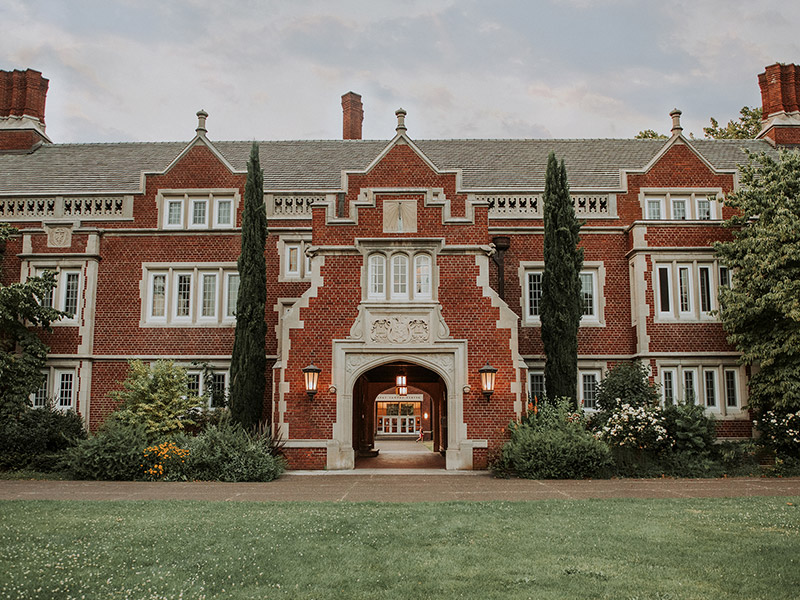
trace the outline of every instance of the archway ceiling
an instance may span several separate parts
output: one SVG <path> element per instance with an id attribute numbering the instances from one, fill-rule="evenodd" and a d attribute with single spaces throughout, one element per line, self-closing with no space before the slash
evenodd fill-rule
<path id="1" fill-rule="evenodd" d="M 434 372 L 426 368 L 415 365 L 404 363 L 390 363 L 372 369 L 363 375 L 371 383 L 384 382 L 394 385 L 395 378 L 401 367 L 405 369 L 409 385 L 412 386 L 416 383 L 435 383 L 441 381 L 440 377 Z"/>

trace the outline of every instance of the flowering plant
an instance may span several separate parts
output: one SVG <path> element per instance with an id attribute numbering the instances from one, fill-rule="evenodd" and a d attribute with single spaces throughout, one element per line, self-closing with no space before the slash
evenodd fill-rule
<path id="1" fill-rule="evenodd" d="M 181 448 L 172 442 L 165 442 L 159 445 L 147 447 L 143 451 L 143 461 L 140 465 L 144 472 L 146 478 L 153 481 L 165 481 L 181 479 L 182 468 L 185 461 L 189 454 L 189 450 Z"/>
<path id="2" fill-rule="evenodd" d="M 618 397 L 614 409 L 608 413 L 606 422 L 595 432 L 597 437 L 612 446 L 645 449 L 657 449 L 673 445 L 667 434 L 664 417 L 659 407 L 633 406 L 626 402 L 622 402 Z"/>
<path id="3" fill-rule="evenodd" d="M 775 450 L 779 457 L 793 457 L 800 458 L 800 411 L 784 413 L 770 410 L 764 413 L 761 418 L 753 422 L 761 433 L 763 443 Z"/>

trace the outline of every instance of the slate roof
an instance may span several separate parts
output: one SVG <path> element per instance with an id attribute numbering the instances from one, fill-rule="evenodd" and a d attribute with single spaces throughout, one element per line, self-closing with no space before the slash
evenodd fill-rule
<path id="1" fill-rule="evenodd" d="M 543 190 L 547 155 L 552 151 L 565 160 L 570 186 L 576 189 L 618 189 L 621 169 L 642 169 L 666 143 L 662 140 L 606 139 L 568 140 L 510 140 L 412 140 L 431 161 L 443 170 L 462 169 L 462 187 L 471 190 L 494 189 Z M 140 191 L 142 171 L 161 172 L 187 147 L 187 142 L 162 142 L 158 143 L 61 144 L 44 145 L 31 154 L 0 154 L 0 195 L 40 194 L 133 193 Z M 381 140 L 259 141 L 261 162 L 266 190 L 335 190 L 341 188 L 341 170 L 364 170 L 390 142 Z M 744 151 L 776 153 L 771 146 L 761 140 L 692 140 L 692 145 L 717 169 L 733 169 L 747 161 Z M 245 171 L 251 143 L 246 141 L 211 142 L 236 170 Z"/>

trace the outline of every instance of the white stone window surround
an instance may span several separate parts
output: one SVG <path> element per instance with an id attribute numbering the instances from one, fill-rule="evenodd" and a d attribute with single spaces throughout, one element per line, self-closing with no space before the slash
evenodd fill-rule
<path id="1" fill-rule="evenodd" d="M 593 300 L 593 315 L 584 315 L 580 321 L 579 327 L 606 327 L 605 308 L 606 303 L 604 291 L 605 287 L 606 273 L 603 261 L 584 261 L 580 274 L 591 276 L 594 287 Z M 522 295 L 520 302 L 523 312 L 521 321 L 523 326 L 541 326 L 540 316 L 531 313 L 531 300 L 529 286 L 530 281 L 529 273 L 544 273 L 544 261 L 520 261 L 518 270 Z"/>
<path id="2" fill-rule="evenodd" d="M 41 259 L 30 260 L 30 265 L 33 270 L 32 275 L 40 275 L 47 271 L 53 272 L 56 280 L 56 286 L 52 289 L 51 305 L 59 310 L 74 309 L 72 316 L 68 316 L 52 323 L 53 326 L 76 326 L 80 324 L 82 312 L 83 299 L 85 262 L 72 259 L 57 259 L 53 260 Z"/>
<path id="3" fill-rule="evenodd" d="M 744 367 L 736 364 L 735 359 L 721 362 L 718 358 L 698 359 L 662 359 L 655 361 L 659 375 L 657 379 L 661 387 L 660 393 L 662 406 L 670 403 L 666 396 L 671 378 L 672 395 L 672 403 L 686 401 L 687 376 L 694 381 L 694 403 L 703 406 L 706 413 L 718 418 L 723 417 L 740 418 L 748 413 L 743 408 L 746 404 L 746 391 Z M 707 381 L 709 377 L 713 383 L 713 390 L 708 390 Z M 709 392 L 713 393 L 713 397 L 708 397 Z"/>
<path id="4" fill-rule="evenodd" d="M 437 257 L 443 241 L 418 238 L 409 239 L 382 239 L 356 240 L 356 246 L 365 258 L 362 267 L 362 301 L 377 302 L 438 302 L 439 268 L 437 264 Z M 382 287 L 376 270 L 383 270 Z"/>
<path id="5" fill-rule="evenodd" d="M 716 312 L 719 308 L 718 297 L 720 285 L 720 268 L 725 272 L 726 267 L 710 254 L 698 255 L 662 254 L 652 254 L 651 280 L 655 303 L 654 318 L 655 322 L 719 322 Z M 681 273 L 688 273 L 688 294 L 688 310 L 683 310 L 681 303 Z M 669 303 L 668 307 L 663 300 L 662 291 L 666 292 Z"/>
<path id="6" fill-rule="evenodd" d="M 166 230 L 190 230 L 231 229 L 235 228 L 235 217 L 240 200 L 239 190 L 235 188 L 221 188 L 219 189 L 159 189 L 156 198 L 156 202 L 159 215 L 159 227 Z M 226 216 L 230 219 L 227 223 Z"/>
<path id="7" fill-rule="evenodd" d="M 680 220 L 685 221 L 721 221 L 721 207 L 724 196 L 721 188 L 640 188 L 639 197 L 643 219 L 651 222 L 655 220 L 666 221 Z M 703 203 L 708 200 L 709 217 L 703 217 Z M 657 202 L 659 206 L 659 215 L 656 219 L 651 212 Z M 681 205 L 685 216 L 681 218 Z"/>
<path id="8" fill-rule="evenodd" d="M 235 263 L 142 263 L 143 274 L 140 284 L 141 307 L 142 305 L 139 327 L 232 327 L 235 323 L 235 317 L 231 314 L 228 295 L 231 278 L 237 274 Z M 204 277 L 213 276 L 214 285 L 212 305 L 207 297 L 204 311 Z M 185 291 L 178 286 L 188 284 L 188 306 L 180 302 L 179 293 Z M 156 302 L 155 293 L 164 283 L 164 296 L 161 302 Z"/>
<path id="9" fill-rule="evenodd" d="M 48 366 L 44 371 L 45 379 L 40 389 L 30 395 L 31 404 L 35 408 L 42 408 L 46 405 L 41 402 L 37 402 L 37 398 L 46 398 L 46 402 L 52 400 L 54 408 L 64 411 L 69 410 L 75 410 L 78 393 L 78 365 L 73 363 L 63 363 L 59 362 Z"/>
<path id="10" fill-rule="evenodd" d="M 578 404 L 585 413 L 592 413 L 597 412 L 598 408 L 596 401 L 599 383 L 601 382 L 603 374 L 602 369 L 579 368 L 577 389 L 578 395 Z M 593 397 L 589 398 L 591 393 Z"/>
<path id="11" fill-rule="evenodd" d="M 306 251 L 311 245 L 311 234 L 280 235 L 276 243 L 277 252 L 280 259 L 279 277 L 278 282 L 307 281 L 311 279 L 311 258 Z"/>

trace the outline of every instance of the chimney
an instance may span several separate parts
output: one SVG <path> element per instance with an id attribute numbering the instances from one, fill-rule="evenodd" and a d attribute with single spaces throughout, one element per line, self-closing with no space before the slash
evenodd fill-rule
<path id="1" fill-rule="evenodd" d="M 800 145 L 800 67 L 794 64 L 786 64 L 776 63 L 769 66 L 758 77 L 762 100 L 762 118 L 763 126 L 762 131 L 758 134 L 757 138 L 769 138 L 774 144 L 784 146 L 795 146 Z"/>
<path id="2" fill-rule="evenodd" d="M 350 139 L 362 139 L 363 106 L 360 95 L 350 91 L 342 96 L 343 122 L 343 139 L 347 140 Z"/>
<path id="3" fill-rule="evenodd" d="M 680 122 L 680 118 L 682 113 L 679 109 L 675 108 L 670 112 L 670 116 L 672 119 L 671 136 L 681 135 L 683 129 Z"/>
<path id="4" fill-rule="evenodd" d="M 40 72 L 28 68 L 28 70 L 0 71 L 0 151 L 21 152 L 31 151 L 39 142 L 50 142 L 45 133 L 45 104 L 49 81 L 43 78 Z"/>

